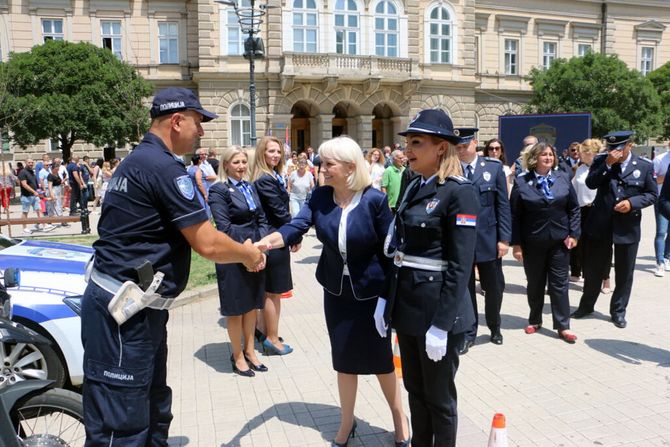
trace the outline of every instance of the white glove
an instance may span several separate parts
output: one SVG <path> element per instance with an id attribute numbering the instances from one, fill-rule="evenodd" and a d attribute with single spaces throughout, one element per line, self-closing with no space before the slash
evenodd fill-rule
<path id="1" fill-rule="evenodd" d="M 385 338 L 387 335 L 387 325 L 384 320 L 384 313 L 386 305 L 386 299 L 379 297 L 376 306 L 373 317 L 375 322 L 375 326 L 378 333 L 379 333 L 380 337 Z"/>
<path id="2" fill-rule="evenodd" d="M 436 362 L 440 361 L 446 355 L 448 336 L 448 332 L 431 325 L 425 336 L 426 353 L 430 359 Z"/>

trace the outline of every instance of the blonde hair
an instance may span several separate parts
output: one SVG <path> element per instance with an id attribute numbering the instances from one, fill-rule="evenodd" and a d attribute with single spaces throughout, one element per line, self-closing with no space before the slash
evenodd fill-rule
<path id="1" fill-rule="evenodd" d="M 228 177 L 226 170 L 227 165 L 236 155 L 241 154 L 245 155 L 248 161 L 249 159 L 246 151 L 239 146 L 235 145 L 227 148 L 223 150 L 220 160 L 219 176 L 222 181 L 227 181 Z M 247 175 L 244 177 L 248 177 L 249 173 L 249 169 L 247 167 Z"/>
<path id="2" fill-rule="evenodd" d="M 371 185 L 371 179 L 360 146 L 351 138 L 347 136 L 339 136 L 321 144 L 318 150 L 318 154 L 323 158 L 330 158 L 343 163 L 350 163 L 354 165 L 354 169 L 347 178 L 347 187 L 352 191 L 357 192 Z"/>
<path id="3" fill-rule="evenodd" d="M 441 156 L 437 174 L 439 183 L 443 183 L 449 176 L 463 176 L 463 169 L 456 151 L 456 146 L 447 140 L 432 136 L 431 137 L 433 144 L 438 145 L 442 143 L 446 144 L 447 148 Z"/>
<path id="4" fill-rule="evenodd" d="M 264 174 L 268 174 L 273 175 L 277 173 L 281 175 L 284 165 L 284 147 L 282 142 L 277 138 L 273 136 L 263 136 L 258 143 L 254 153 L 254 166 L 252 180 L 256 180 Z M 274 142 L 279 145 L 280 157 L 278 165 L 274 169 L 270 168 L 266 161 L 265 154 L 269 142 Z"/>
<path id="5" fill-rule="evenodd" d="M 545 149 L 550 148 L 552 151 L 554 158 L 553 162 L 552 169 L 557 167 L 558 162 L 558 158 L 554 147 L 548 143 L 544 142 L 539 142 L 530 149 L 527 154 L 527 167 L 528 171 L 532 171 L 536 169 L 538 158 Z"/>
<path id="6" fill-rule="evenodd" d="M 578 151 L 581 153 L 591 153 L 596 154 L 600 152 L 604 147 L 601 141 L 597 139 L 585 139 L 579 146 Z"/>
<path id="7" fill-rule="evenodd" d="M 374 163 L 372 161 L 372 155 L 376 152 L 380 153 L 379 154 L 379 158 L 377 162 L 376 163 L 384 165 L 386 160 L 383 151 L 378 148 L 375 147 L 370 150 L 365 158 L 370 164 Z"/>

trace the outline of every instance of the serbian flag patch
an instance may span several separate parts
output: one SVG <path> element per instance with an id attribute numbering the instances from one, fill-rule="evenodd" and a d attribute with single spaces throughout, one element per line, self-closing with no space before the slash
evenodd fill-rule
<path id="1" fill-rule="evenodd" d="M 476 225 L 477 216 L 475 215 L 463 214 L 457 214 L 456 219 L 456 225 L 459 226 L 468 226 L 475 227 Z"/>

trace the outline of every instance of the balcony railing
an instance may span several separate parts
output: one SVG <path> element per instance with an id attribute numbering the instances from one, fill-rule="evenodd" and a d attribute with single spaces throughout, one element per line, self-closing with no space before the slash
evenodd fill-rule
<path id="1" fill-rule="evenodd" d="M 360 56 L 328 53 L 324 54 L 294 53 L 285 52 L 283 60 L 284 65 L 282 71 L 283 75 L 291 75 L 303 77 L 336 76 L 350 78 L 358 78 L 381 77 L 401 80 L 411 78 L 413 68 L 412 59 L 402 58 L 391 58 L 372 56 Z"/>

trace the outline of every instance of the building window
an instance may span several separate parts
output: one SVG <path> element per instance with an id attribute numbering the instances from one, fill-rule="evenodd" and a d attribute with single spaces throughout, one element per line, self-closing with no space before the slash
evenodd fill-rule
<path id="1" fill-rule="evenodd" d="M 317 53 L 317 37 L 318 33 L 317 22 L 317 17 L 318 13 L 315 0 L 294 0 L 293 5 L 293 47 L 295 52 L 312 53 Z"/>
<path id="2" fill-rule="evenodd" d="M 235 12 L 234 8 L 230 7 L 223 14 L 225 18 L 225 26 L 227 37 L 227 43 L 228 55 L 243 55 L 244 51 L 244 41 L 248 38 L 248 34 L 242 34 L 237 14 Z M 250 0 L 237 0 L 238 7 L 243 8 L 250 8 L 251 6 Z"/>
<path id="3" fill-rule="evenodd" d="M 354 55 L 358 53 L 359 17 L 356 4 L 354 0 L 337 0 L 335 7 L 335 13 L 334 17 L 335 21 L 336 53 Z"/>
<path id="4" fill-rule="evenodd" d="M 545 69 L 548 69 L 556 58 L 557 56 L 557 42 L 543 42 L 543 57 L 542 64 Z"/>
<path id="5" fill-rule="evenodd" d="M 110 50 L 120 59 L 122 58 L 121 41 L 122 43 L 121 34 L 121 22 L 117 21 L 101 21 L 101 29 L 102 47 Z"/>
<path id="6" fill-rule="evenodd" d="M 159 40 L 160 58 L 159 60 L 161 64 L 177 64 L 179 61 L 178 36 L 178 22 L 158 22 L 159 32 Z"/>
<path id="7" fill-rule="evenodd" d="M 452 41 L 452 19 L 447 9 L 443 6 L 437 6 L 430 13 L 429 31 L 430 47 L 430 63 L 451 63 L 452 59 L 451 55 Z"/>
<path id="8" fill-rule="evenodd" d="M 654 47 L 642 47 L 641 49 L 640 70 L 642 74 L 646 76 L 648 74 L 653 70 L 654 64 Z"/>
<path id="9" fill-rule="evenodd" d="M 593 52 L 593 46 L 590 44 L 578 44 L 577 54 L 580 57 L 586 56 L 585 55 Z"/>
<path id="10" fill-rule="evenodd" d="M 250 137 L 251 135 L 251 125 L 249 108 L 245 105 L 241 104 L 236 104 L 230 111 L 230 145 L 249 146 L 251 143 Z"/>
<path id="11" fill-rule="evenodd" d="M 63 27 L 63 23 L 62 19 L 42 19 L 43 42 L 50 40 L 57 40 L 61 41 L 64 40 Z"/>
<path id="12" fill-rule="evenodd" d="M 375 53 L 377 56 L 398 57 L 399 24 L 399 20 L 396 7 L 389 1 L 382 1 L 376 6 L 375 13 Z"/>
<path id="13" fill-rule="evenodd" d="M 518 39 L 504 39 L 504 53 L 505 75 L 518 75 L 518 47 L 519 43 Z"/>

